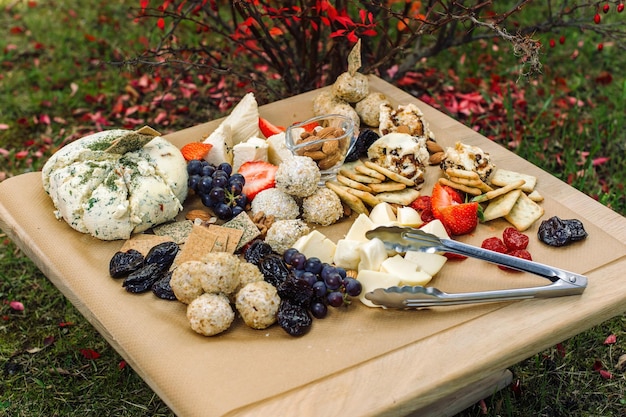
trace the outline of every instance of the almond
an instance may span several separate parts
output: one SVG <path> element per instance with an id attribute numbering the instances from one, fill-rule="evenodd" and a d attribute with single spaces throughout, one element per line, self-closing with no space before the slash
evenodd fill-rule
<path id="1" fill-rule="evenodd" d="M 445 152 L 441 151 L 442 152 L 437 152 L 430 155 L 429 160 L 429 164 L 432 165 L 437 165 L 441 163 L 441 162 L 445 157 Z"/>
<path id="2" fill-rule="evenodd" d="M 322 152 L 323 152 L 327 155 L 332 155 L 338 152 L 339 148 L 339 146 L 337 142 L 337 140 L 326 140 L 322 145 Z"/>
<path id="3" fill-rule="evenodd" d="M 433 154 L 444 151 L 443 147 L 436 142 L 432 140 L 427 140 L 426 142 L 426 146 L 429 152 L 429 153 Z"/>
<path id="4" fill-rule="evenodd" d="M 194 221 L 195 219 L 199 219 L 204 222 L 208 222 L 211 218 L 211 216 L 209 212 L 204 210 L 198 209 L 193 209 L 195 210 L 190 210 L 186 215 L 186 219 L 189 220 Z"/>

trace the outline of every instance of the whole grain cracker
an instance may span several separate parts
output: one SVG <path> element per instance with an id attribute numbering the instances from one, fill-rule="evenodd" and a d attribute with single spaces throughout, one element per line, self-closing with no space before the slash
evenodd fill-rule
<path id="1" fill-rule="evenodd" d="M 388 178 L 393 181 L 402 183 L 410 187 L 414 186 L 416 185 L 414 181 L 409 179 L 386 168 L 374 163 L 370 161 L 364 161 L 364 165 L 375 170 L 384 175 Z"/>
<path id="2" fill-rule="evenodd" d="M 386 180 L 386 176 L 375 170 L 365 165 L 357 165 L 354 170 L 358 173 L 379 179 L 379 180 L 384 181 Z"/>
<path id="3" fill-rule="evenodd" d="M 225 241 L 224 247 L 221 251 L 227 252 L 233 254 L 239 246 L 239 243 L 243 234 L 243 230 L 216 225 L 209 225 L 209 231 L 217 234 L 220 238 L 216 241 L 216 245 L 223 240 Z M 212 250 L 213 252 L 218 251 L 215 247 Z"/>
<path id="4" fill-rule="evenodd" d="M 376 193 L 388 192 L 393 191 L 397 191 L 405 189 L 407 185 L 403 183 L 392 181 L 386 181 L 379 184 L 371 184 L 370 186 L 372 191 Z"/>
<path id="5" fill-rule="evenodd" d="M 346 205 L 354 212 L 358 214 L 364 214 L 369 215 L 369 211 L 361 199 L 352 194 L 347 191 L 349 188 L 335 181 L 328 181 L 324 184 L 336 193 L 340 198 L 342 202 Z"/>
<path id="6" fill-rule="evenodd" d="M 218 236 L 218 235 L 211 231 L 207 227 L 194 225 L 191 232 L 176 259 L 175 263 L 178 265 L 188 261 L 201 261 L 207 253 L 212 251 Z"/>
<path id="7" fill-rule="evenodd" d="M 173 241 L 172 237 L 166 236 L 159 236 L 152 234 L 147 234 L 138 234 L 133 236 L 129 239 L 125 241 L 120 251 L 125 252 L 131 249 L 137 250 L 145 256 L 149 251 L 153 247 L 161 243 Z"/>
<path id="8" fill-rule="evenodd" d="M 167 236 L 171 237 L 174 242 L 178 244 L 183 244 L 191 232 L 193 226 L 193 222 L 189 220 L 181 220 L 183 221 L 178 221 L 166 223 L 153 227 L 152 229 L 155 235 L 160 236 Z"/>
<path id="9" fill-rule="evenodd" d="M 343 175 L 337 173 L 336 177 L 337 181 L 342 184 L 352 188 L 367 192 L 371 192 L 373 191 L 371 187 L 374 184 L 367 185 L 351 179 Z"/>
<path id="10" fill-rule="evenodd" d="M 397 204 L 404 206 L 408 205 L 420 196 L 420 192 L 414 188 L 407 188 L 397 191 L 383 192 L 376 195 L 376 197 L 380 200 L 388 203 Z"/>
<path id="11" fill-rule="evenodd" d="M 443 185 L 446 185 L 458 190 L 459 190 L 471 195 L 477 196 L 482 194 L 482 190 L 476 187 L 472 187 L 457 183 L 446 178 L 441 178 L 437 181 Z"/>

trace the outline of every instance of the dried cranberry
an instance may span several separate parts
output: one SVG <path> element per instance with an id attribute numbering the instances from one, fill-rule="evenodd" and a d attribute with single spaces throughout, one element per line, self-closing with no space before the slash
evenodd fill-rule
<path id="1" fill-rule="evenodd" d="M 497 237 L 492 237 L 484 240 L 481 245 L 482 248 L 485 249 L 501 253 L 505 253 L 509 252 L 507 247 L 501 239 Z"/>
<path id="2" fill-rule="evenodd" d="M 513 227 L 509 227 L 504 230 L 503 235 L 503 241 L 509 251 L 524 249 L 528 246 L 529 240 L 528 236 L 520 232 Z"/>
<path id="3" fill-rule="evenodd" d="M 517 249 L 519 250 L 515 250 L 508 252 L 508 255 L 532 261 L 532 259 L 531 255 L 527 250 L 523 249 Z M 508 271 L 517 272 L 517 270 L 501 265 L 498 265 L 499 268 L 503 270 Z"/>

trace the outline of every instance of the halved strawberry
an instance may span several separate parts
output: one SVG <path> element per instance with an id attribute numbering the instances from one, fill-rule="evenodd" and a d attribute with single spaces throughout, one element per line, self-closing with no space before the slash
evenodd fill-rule
<path id="1" fill-rule="evenodd" d="M 264 161 L 249 161 L 242 164 L 238 171 L 245 179 L 245 184 L 241 193 L 245 194 L 249 201 L 252 201 L 259 192 L 271 188 L 275 186 L 275 174 L 278 168 L 277 166 Z"/>
<path id="2" fill-rule="evenodd" d="M 453 235 L 462 235 L 472 232 L 476 227 L 478 223 L 478 202 L 471 202 L 469 203 L 455 204 L 448 206 L 439 208 L 438 211 L 441 217 L 440 219 L 451 233 Z"/>
<path id="3" fill-rule="evenodd" d="M 277 126 L 273 124 L 266 119 L 259 116 L 258 120 L 259 128 L 262 134 L 267 138 L 274 135 L 285 131 L 286 129 L 281 126 Z"/>
<path id="4" fill-rule="evenodd" d="M 181 152 L 183 156 L 186 161 L 195 160 L 201 160 L 206 156 L 213 146 L 212 144 L 199 142 L 192 142 L 185 145 L 181 148 Z"/>
<path id="5" fill-rule="evenodd" d="M 321 125 L 316 121 L 314 121 L 301 126 L 307 132 L 311 132 L 317 127 Z"/>
<path id="6" fill-rule="evenodd" d="M 440 209 L 444 207 L 463 203 L 463 200 L 461 196 L 458 191 L 449 186 L 443 185 L 437 182 L 433 187 L 431 195 L 431 203 L 433 214 L 436 218 L 443 221 L 440 215 Z"/>

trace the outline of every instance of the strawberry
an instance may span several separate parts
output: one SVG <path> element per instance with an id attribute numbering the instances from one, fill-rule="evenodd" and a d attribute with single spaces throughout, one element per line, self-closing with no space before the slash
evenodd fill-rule
<path id="1" fill-rule="evenodd" d="M 266 119 L 259 117 L 258 120 L 259 128 L 262 134 L 267 138 L 274 135 L 285 131 L 284 127 L 274 125 Z"/>
<path id="2" fill-rule="evenodd" d="M 206 143 L 198 142 L 192 142 L 185 145 L 181 148 L 181 152 L 183 156 L 186 161 L 195 160 L 201 160 L 206 156 L 213 146 L 214 145 Z"/>
<path id="3" fill-rule="evenodd" d="M 321 125 L 316 121 L 312 121 L 314 122 L 311 122 L 301 126 L 306 132 L 311 132 L 317 127 Z"/>
<path id="4" fill-rule="evenodd" d="M 238 171 L 245 179 L 245 184 L 241 193 L 245 194 L 249 201 L 252 201 L 257 194 L 262 191 L 271 188 L 275 186 L 275 174 L 278 168 L 277 166 L 264 161 L 249 161 L 242 164 Z"/>
<path id="5" fill-rule="evenodd" d="M 478 223 L 478 202 L 468 202 L 470 203 L 455 204 L 439 208 L 440 219 L 451 233 L 453 235 L 460 235 L 472 232 L 476 227 Z"/>
<path id="6" fill-rule="evenodd" d="M 431 204 L 433 213 L 435 217 L 443 221 L 440 216 L 439 212 L 441 208 L 457 204 L 463 203 L 463 200 L 461 196 L 456 190 L 451 187 L 441 184 L 437 182 L 434 186 L 431 195 Z"/>

